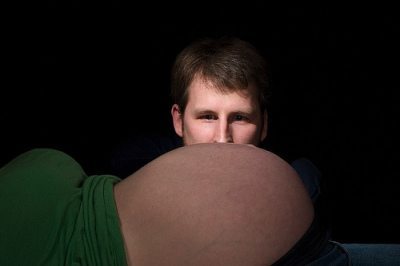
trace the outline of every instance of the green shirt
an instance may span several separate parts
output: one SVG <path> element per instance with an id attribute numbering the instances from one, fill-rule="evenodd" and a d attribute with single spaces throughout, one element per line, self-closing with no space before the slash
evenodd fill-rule
<path id="1" fill-rule="evenodd" d="M 0 169 L 0 265 L 126 265 L 124 246 L 114 199 L 113 185 L 121 179 L 108 175 L 87 176 L 81 167 L 74 159 L 62 152 L 50 149 L 34 149 L 19 156 Z"/>

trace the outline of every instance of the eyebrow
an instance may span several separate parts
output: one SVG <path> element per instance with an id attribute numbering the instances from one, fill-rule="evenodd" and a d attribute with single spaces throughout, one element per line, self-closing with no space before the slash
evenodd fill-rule
<path id="1" fill-rule="evenodd" d="M 199 108 L 197 108 L 193 110 L 193 113 L 197 115 L 208 114 L 213 113 L 211 114 L 215 114 L 218 113 L 212 110 L 213 109 L 203 108 L 205 109 Z M 235 110 L 229 113 L 244 115 L 249 116 L 253 116 L 257 114 L 258 113 L 254 110 Z"/>

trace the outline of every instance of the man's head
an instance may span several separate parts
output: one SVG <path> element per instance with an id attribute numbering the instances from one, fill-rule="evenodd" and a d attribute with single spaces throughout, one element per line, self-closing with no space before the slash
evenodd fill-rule
<path id="1" fill-rule="evenodd" d="M 174 103 L 171 110 L 175 130 L 178 135 L 182 137 L 185 145 L 199 143 L 222 142 L 258 145 L 267 136 L 267 127 L 266 94 L 268 87 L 268 78 L 265 60 L 251 44 L 236 38 L 222 38 L 220 39 L 204 39 L 193 43 L 184 49 L 177 57 L 172 69 L 171 84 L 171 90 Z"/>

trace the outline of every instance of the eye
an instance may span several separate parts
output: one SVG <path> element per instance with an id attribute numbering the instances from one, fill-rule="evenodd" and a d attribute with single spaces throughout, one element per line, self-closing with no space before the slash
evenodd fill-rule
<path id="1" fill-rule="evenodd" d="M 249 120 L 248 117 L 245 116 L 240 114 L 238 114 L 234 116 L 234 120 L 237 121 L 245 121 Z"/>
<path id="2" fill-rule="evenodd" d="M 210 114 L 205 114 L 201 116 L 200 115 L 200 119 L 209 120 L 215 120 L 216 118 L 214 115 Z"/>

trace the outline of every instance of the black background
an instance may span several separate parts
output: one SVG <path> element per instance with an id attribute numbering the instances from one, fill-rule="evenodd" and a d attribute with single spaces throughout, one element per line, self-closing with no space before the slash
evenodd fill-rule
<path id="1" fill-rule="evenodd" d="M 1 164 L 5 163 L 19 153 L 35 147 L 51 147 L 60 149 L 70 154 L 80 162 L 88 174 L 110 173 L 109 159 L 111 151 L 130 137 L 142 134 L 173 134 L 170 115 L 169 70 L 176 54 L 194 39 L 207 36 L 235 35 L 253 43 L 267 59 L 270 64 L 272 76 L 272 91 L 268 139 L 265 146 L 289 161 L 304 156 L 312 160 L 323 173 L 323 191 L 335 239 L 344 242 L 400 242 L 399 193 L 398 149 L 399 93 L 399 26 L 396 9 L 392 7 L 373 6 L 348 9 L 343 7 L 286 8 L 267 8 L 261 5 L 254 5 L 255 15 L 241 9 L 242 15 L 233 15 L 232 10 L 214 6 L 214 12 L 226 23 L 210 23 L 208 12 L 200 12 L 200 17 L 184 12 L 164 12 L 164 16 L 175 19 L 180 23 L 171 23 L 157 15 L 148 16 L 139 10 L 128 12 L 118 1 L 110 5 L 110 9 L 82 11 L 80 1 L 71 4 L 78 8 L 68 13 L 50 8 L 20 21 L 18 27 L 9 29 L 10 37 L 3 41 L 10 44 L 4 52 L 9 60 L 5 64 L 1 103 Z M 229 23 L 221 17 L 232 17 L 237 22 Z M 56 7 L 56 1 L 46 3 L 51 7 Z"/>

